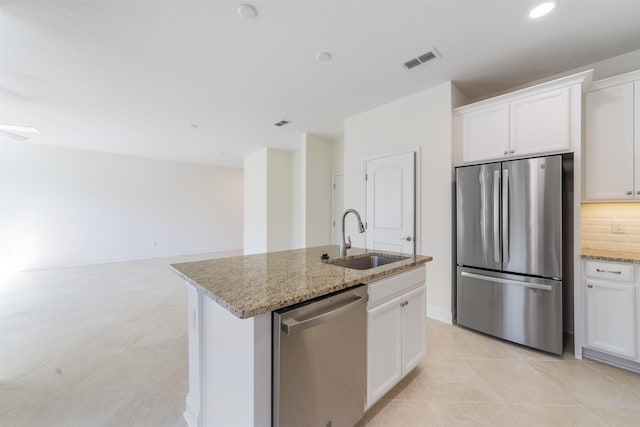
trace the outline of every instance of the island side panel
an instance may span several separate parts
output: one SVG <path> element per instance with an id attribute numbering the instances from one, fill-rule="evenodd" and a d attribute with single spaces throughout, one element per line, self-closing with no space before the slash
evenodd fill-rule
<path id="1" fill-rule="evenodd" d="M 189 411 L 192 389 L 200 391 L 198 416 L 184 414 L 190 427 L 221 426 L 271 426 L 271 312 L 247 319 L 239 319 L 202 293 L 196 290 L 199 302 L 200 334 L 189 334 L 190 372 L 189 396 L 187 398 L 187 410 Z M 198 352 L 200 361 L 191 358 L 192 350 Z M 199 342 L 194 346 L 191 342 L 192 336 Z M 192 387 L 191 381 L 199 383 Z M 194 360 L 195 366 L 190 363 Z"/>

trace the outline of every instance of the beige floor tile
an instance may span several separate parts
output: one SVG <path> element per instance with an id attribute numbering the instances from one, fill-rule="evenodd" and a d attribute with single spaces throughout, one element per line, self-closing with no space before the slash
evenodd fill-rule
<path id="1" fill-rule="evenodd" d="M 640 373 L 633 372 L 596 361 L 586 360 L 589 366 L 617 382 L 626 386 L 630 387 L 638 393 L 640 393 Z"/>
<path id="2" fill-rule="evenodd" d="M 45 390 L 51 393 L 59 393 L 66 390 L 73 385 L 91 374 L 110 360 L 118 355 L 118 351 L 112 351 L 90 350 L 83 349 L 66 353 L 60 356 L 43 366 L 34 370 L 7 385 L 7 388 L 11 389 L 34 390 Z"/>
<path id="3" fill-rule="evenodd" d="M 50 393 L 30 390 L 0 390 L 0 425 L 4 427 L 23 427 L 33 425 L 43 407 L 49 404 L 55 398 Z"/>
<path id="4" fill-rule="evenodd" d="M 45 365 L 64 353 L 57 351 L 46 349 L 33 349 L 28 351 L 22 350 L 11 350 L 7 351 L 0 347 L 0 389 L 6 388 L 11 383 L 32 371 Z"/>
<path id="5" fill-rule="evenodd" d="M 406 401 L 393 400 L 385 402 L 384 406 L 374 415 L 370 418 L 366 417 L 359 426 L 383 426 L 406 427 L 420 427 L 437 426 L 437 420 L 426 402 L 422 401 Z"/>
<path id="6" fill-rule="evenodd" d="M 581 406 L 538 405 L 532 405 L 516 404 L 510 406 L 513 412 L 524 426 L 531 427 L 552 427 L 556 426 L 561 427 L 601 427 L 605 426 L 599 418 L 592 413 Z"/>
<path id="7" fill-rule="evenodd" d="M 498 403 L 451 402 L 434 401 L 428 404 L 437 421 L 439 426 L 453 427 L 456 426 L 523 426 L 517 415 L 506 404 Z"/>
<path id="8" fill-rule="evenodd" d="M 136 427 L 172 427 L 187 426 L 182 414 L 185 403 L 185 398 L 183 394 L 163 393 L 135 393 L 125 404 L 121 406 L 112 413 L 103 425 L 106 427 L 119 427 L 123 426 Z"/>
<path id="9" fill-rule="evenodd" d="M 631 388 L 616 382 L 582 361 L 571 361 L 539 362 L 529 361 L 528 363 L 535 369 L 543 374 L 551 381 L 560 386 L 573 398 L 582 405 L 597 407 L 625 408 L 640 409 L 640 395 Z"/>
<path id="10" fill-rule="evenodd" d="M 531 367 L 525 360 L 503 360 L 475 359 L 468 362 L 486 385 L 499 397 L 500 401 L 507 403 L 548 404 L 577 405 L 577 401 L 568 395 L 566 391 L 556 384 L 552 382 L 541 373 Z"/>
<path id="11" fill-rule="evenodd" d="M 640 410 L 619 408 L 588 408 L 589 412 L 591 413 L 606 426 L 615 427 L 638 427 L 640 424 Z"/>
<path id="12" fill-rule="evenodd" d="M 383 397 L 388 400 L 425 400 L 425 397 L 421 389 L 416 382 L 415 379 L 418 375 L 418 370 L 416 369 L 406 377 Z"/>
<path id="13" fill-rule="evenodd" d="M 42 408 L 37 408 L 38 410 L 34 417 L 28 420 L 24 427 L 40 427 L 44 426 L 51 427 L 74 427 L 103 426 L 117 410 L 130 402 L 135 393 L 128 392 L 97 392 L 83 393 L 66 392 L 61 394 Z"/>

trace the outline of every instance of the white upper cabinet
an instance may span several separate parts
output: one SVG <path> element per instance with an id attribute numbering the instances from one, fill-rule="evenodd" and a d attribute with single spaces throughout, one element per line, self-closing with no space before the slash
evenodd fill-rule
<path id="1" fill-rule="evenodd" d="M 583 201 L 608 201 L 640 200 L 640 79 L 640 71 L 594 83 L 584 98 L 585 114 L 584 118 L 583 187 Z"/>
<path id="2" fill-rule="evenodd" d="M 590 73 L 585 72 L 511 93 L 458 108 L 454 110 L 456 164 L 465 164 L 570 151 L 580 144 L 581 108 L 582 83 Z"/>
<path id="3" fill-rule="evenodd" d="M 463 161 L 465 162 L 488 160 L 495 159 L 507 154 L 509 149 L 509 104 L 503 104 L 470 112 L 461 116 L 462 124 L 462 138 L 464 142 L 463 149 Z"/>
<path id="4" fill-rule="evenodd" d="M 584 200 L 606 200 L 629 199 L 633 198 L 634 162 L 633 138 L 634 82 L 627 83 L 592 91 L 585 94 L 584 103 L 585 110 L 584 167 Z"/>
<path id="5" fill-rule="evenodd" d="M 570 88 L 562 88 L 527 97 L 510 103 L 510 155 L 523 156 L 548 152 L 555 152 L 569 150 L 570 140 Z"/>

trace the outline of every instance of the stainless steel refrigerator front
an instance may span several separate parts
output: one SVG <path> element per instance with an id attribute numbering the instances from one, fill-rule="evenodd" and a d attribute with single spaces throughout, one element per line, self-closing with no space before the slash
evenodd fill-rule
<path id="1" fill-rule="evenodd" d="M 562 276 L 563 220 L 562 209 L 563 187 L 563 167 L 562 156 L 554 156 L 461 167 L 456 169 L 457 193 L 457 321 L 461 325 L 515 342 L 558 354 L 562 353 Z"/>

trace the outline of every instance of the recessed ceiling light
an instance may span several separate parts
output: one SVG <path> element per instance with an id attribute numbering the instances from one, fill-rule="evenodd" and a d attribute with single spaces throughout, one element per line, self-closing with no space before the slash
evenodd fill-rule
<path id="1" fill-rule="evenodd" d="M 190 124 L 191 128 L 196 128 L 200 127 L 196 124 L 191 124 L 191 126 Z"/>
<path id="2" fill-rule="evenodd" d="M 316 57 L 317 57 L 317 60 L 323 62 L 330 61 L 332 58 L 332 54 L 328 52 L 319 52 Z"/>
<path id="3" fill-rule="evenodd" d="M 243 4 L 238 7 L 238 14 L 242 17 L 248 19 L 252 19 L 256 18 L 258 13 L 256 8 L 253 5 L 249 4 Z"/>
<path id="4" fill-rule="evenodd" d="M 543 16 L 547 14 L 552 10 L 553 10 L 555 6 L 555 2 L 551 1 L 553 2 L 546 2 L 539 5 L 535 7 L 530 11 L 529 16 L 530 18 L 535 19 Z"/>

